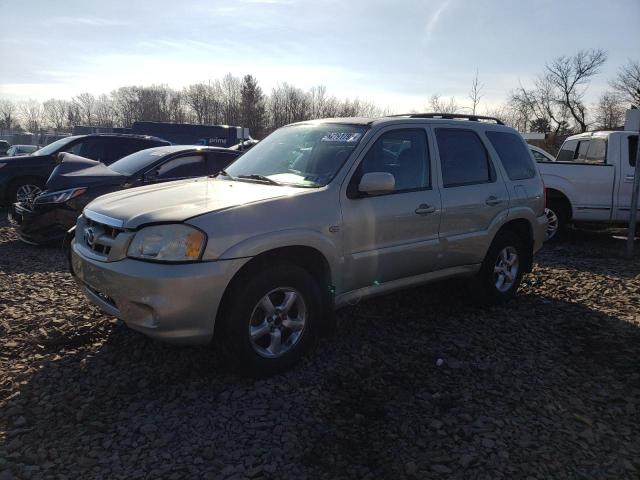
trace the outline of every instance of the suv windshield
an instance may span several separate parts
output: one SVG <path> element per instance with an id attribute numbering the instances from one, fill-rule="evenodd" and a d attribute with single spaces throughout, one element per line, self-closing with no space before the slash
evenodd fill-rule
<path id="1" fill-rule="evenodd" d="M 49 155 L 56 152 L 78 138 L 78 136 L 72 136 L 70 137 L 62 138 L 32 153 L 35 155 Z"/>
<path id="2" fill-rule="evenodd" d="M 226 169 L 227 176 L 303 187 L 320 187 L 329 183 L 358 144 L 366 131 L 366 127 L 354 125 L 321 123 L 313 125 L 305 124 L 284 127 L 276 131 L 260 142 Z"/>
<path id="3" fill-rule="evenodd" d="M 126 175 L 132 175 L 153 163 L 169 153 L 162 147 L 158 149 L 154 148 L 139 151 L 124 157 L 110 165 L 109 168 L 114 171 Z"/>

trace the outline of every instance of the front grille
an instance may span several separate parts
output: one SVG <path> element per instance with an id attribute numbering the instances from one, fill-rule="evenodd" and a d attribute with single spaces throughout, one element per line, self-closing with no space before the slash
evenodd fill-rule
<path id="1" fill-rule="evenodd" d="M 95 221 L 89 218 L 86 218 L 86 224 L 83 229 L 83 236 L 82 240 L 84 245 L 85 246 L 96 253 L 103 256 L 108 256 L 115 241 L 115 240 L 119 234 L 125 231 L 125 229 L 112 226 Z"/>

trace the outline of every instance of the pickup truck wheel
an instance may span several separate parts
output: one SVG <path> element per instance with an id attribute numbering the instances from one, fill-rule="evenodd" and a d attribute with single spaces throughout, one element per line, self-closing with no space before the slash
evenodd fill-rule
<path id="1" fill-rule="evenodd" d="M 45 183 L 41 179 L 34 177 L 26 177 L 15 181 L 10 184 L 7 191 L 7 198 L 10 203 L 19 202 L 24 202 L 34 198 L 41 193 Z"/>
<path id="2" fill-rule="evenodd" d="M 472 292 L 475 298 L 482 303 L 492 304 L 501 303 L 510 299 L 516 294 L 524 272 L 523 267 L 528 261 L 528 256 L 532 254 L 526 250 L 524 241 L 515 233 L 510 231 L 505 231 L 498 234 L 494 240 L 484 260 L 480 271 L 472 283 Z"/>
<path id="3" fill-rule="evenodd" d="M 254 376 L 268 376 L 290 368 L 306 353 L 315 342 L 323 309 L 320 290 L 314 278 L 304 269 L 292 264 L 283 264 L 270 268 L 262 269 L 240 282 L 236 283 L 224 308 L 221 319 L 220 343 L 230 364 L 238 369 L 242 373 Z"/>

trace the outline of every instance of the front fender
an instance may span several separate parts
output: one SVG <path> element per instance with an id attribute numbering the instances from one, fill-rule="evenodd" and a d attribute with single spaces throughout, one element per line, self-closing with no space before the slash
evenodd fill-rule
<path id="1" fill-rule="evenodd" d="M 292 229 L 266 233 L 248 238 L 225 250 L 217 259 L 222 260 L 249 257 L 253 257 L 272 250 L 291 246 L 300 246 L 313 248 L 321 253 L 327 261 L 330 269 L 332 284 L 338 287 L 340 283 L 337 273 L 343 261 L 343 258 L 338 247 L 331 238 L 314 230 L 306 229 Z"/>

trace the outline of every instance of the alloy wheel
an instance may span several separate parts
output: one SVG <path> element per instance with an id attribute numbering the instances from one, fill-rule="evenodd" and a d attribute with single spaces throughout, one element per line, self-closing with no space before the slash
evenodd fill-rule
<path id="1" fill-rule="evenodd" d="M 24 184 L 19 187 L 16 192 L 16 201 L 20 203 L 28 202 L 34 199 L 38 195 L 43 191 L 37 185 L 31 184 Z"/>
<path id="2" fill-rule="evenodd" d="M 279 287 L 264 295 L 252 311 L 249 327 L 249 334 L 251 345 L 258 354 L 267 358 L 277 358 L 284 355 L 297 345 L 303 334 L 307 318 L 307 308 L 303 297 L 298 291 L 290 287 Z"/>
<path id="3" fill-rule="evenodd" d="M 557 234 L 559 226 L 559 220 L 557 214 L 552 210 L 548 208 L 545 208 L 545 214 L 547 218 L 547 222 L 546 239 L 549 240 Z"/>
<path id="4" fill-rule="evenodd" d="M 503 249 L 499 252 L 494 269 L 494 276 L 495 286 L 498 291 L 504 293 L 510 290 L 515 283 L 518 275 L 519 267 L 519 259 L 517 251 L 514 247 L 508 246 Z"/>

